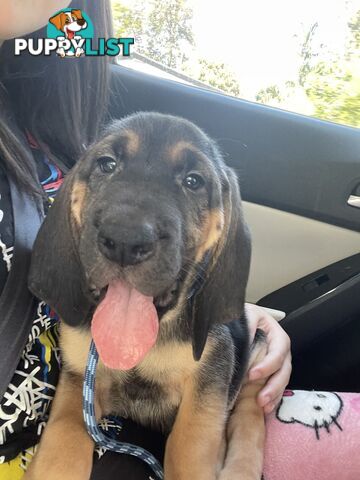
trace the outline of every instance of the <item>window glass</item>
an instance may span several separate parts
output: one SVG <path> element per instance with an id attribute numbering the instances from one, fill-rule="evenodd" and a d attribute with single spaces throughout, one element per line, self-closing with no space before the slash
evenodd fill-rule
<path id="1" fill-rule="evenodd" d="M 206 0 L 112 0 L 115 22 L 115 33 L 119 36 L 135 36 L 134 55 L 129 59 L 121 60 L 124 65 L 164 77 L 221 91 L 229 95 L 344 124 L 360 127 L 360 0 L 287 0 L 257 1 L 223 0 L 217 3 Z"/>

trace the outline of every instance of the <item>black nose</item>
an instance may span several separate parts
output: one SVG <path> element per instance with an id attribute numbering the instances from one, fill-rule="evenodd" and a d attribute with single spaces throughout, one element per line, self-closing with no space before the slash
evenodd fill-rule
<path id="1" fill-rule="evenodd" d="M 79 26 L 83 26 L 85 24 L 85 20 L 81 18 L 82 19 L 78 19 L 77 22 L 77 23 Z"/>
<path id="2" fill-rule="evenodd" d="M 153 227 L 147 223 L 136 225 L 121 226 L 112 223 L 102 224 L 99 229 L 98 240 L 99 249 L 105 257 L 124 266 L 134 265 L 143 262 L 148 259 L 154 254 L 156 243 L 156 236 Z"/>

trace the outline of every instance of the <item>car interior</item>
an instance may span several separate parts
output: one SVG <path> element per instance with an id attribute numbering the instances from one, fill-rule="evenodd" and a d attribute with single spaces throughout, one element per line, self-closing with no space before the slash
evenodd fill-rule
<path id="1" fill-rule="evenodd" d="M 285 318 L 280 322 L 292 341 L 293 371 L 290 383 L 290 388 L 360 392 L 359 370 L 360 360 L 360 144 L 360 129 L 333 123 L 250 102 L 199 87 L 157 77 L 115 64 L 112 68 L 112 89 L 117 100 L 112 105 L 111 115 L 114 119 L 141 110 L 155 111 L 182 116 L 196 123 L 217 141 L 226 161 L 238 174 L 246 219 L 252 234 L 252 261 L 246 301 L 285 312 Z"/>

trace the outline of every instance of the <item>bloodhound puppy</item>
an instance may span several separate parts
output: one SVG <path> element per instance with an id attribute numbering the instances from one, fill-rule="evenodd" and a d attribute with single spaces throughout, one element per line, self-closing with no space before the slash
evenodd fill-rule
<path id="1" fill-rule="evenodd" d="M 100 141 L 91 146 L 67 177 L 40 231 L 34 249 L 29 283 L 32 293 L 52 306 L 61 318 L 61 341 L 63 369 L 48 424 L 26 478 L 39 480 L 88 479 L 91 473 L 93 444 L 82 420 L 82 381 L 92 336 L 101 357 L 96 376 L 96 405 L 98 417 L 111 413 L 163 431 L 168 435 L 164 467 L 166 480 L 255 480 L 261 478 L 264 434 L 263 411 L 256 405 L 256 396 L 263 383 L 246 383 L 246 372 L 251 364 L 264 355 L 266 345 L 260 332 L 251 346 L 244 308 L 245 291 L 250 263 L 250 237 L 243 218 L 238 184 L 234 172 L 226 166 L 215 143 L 202 131 L 187 120 L 157 113 L 138 113 L 112 124 Z"/>

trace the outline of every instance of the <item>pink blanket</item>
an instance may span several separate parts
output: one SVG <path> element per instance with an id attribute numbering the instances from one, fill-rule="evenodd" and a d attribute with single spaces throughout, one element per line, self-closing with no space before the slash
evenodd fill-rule
<path id="1" fill-rule="evenodd" d="M 286 390 L 278 409 L 267 417 L 267 438 L 265 452 L 264 480 L 360 480 L 360 394 L 323 392 L 317 391 L 294 391 Z"/>

